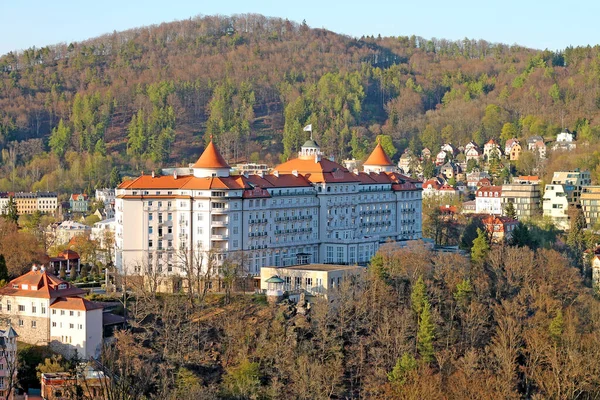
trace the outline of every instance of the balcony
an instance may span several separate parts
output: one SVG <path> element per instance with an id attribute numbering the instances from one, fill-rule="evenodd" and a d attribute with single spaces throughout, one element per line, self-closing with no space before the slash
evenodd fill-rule
<path id="1" fill-rule="evenodd" d="M 212 236 L 211 234 L 211 239 L 214 240 L 228 240 L 228 238 L 229 238 L 227 234 L 213 234 Z"/>
<path id="2" fill-rule="evenodd" d="M 212 225 L 215 226 L 227 226 L 228 223 L 227 220 L 212 220 Z"/>

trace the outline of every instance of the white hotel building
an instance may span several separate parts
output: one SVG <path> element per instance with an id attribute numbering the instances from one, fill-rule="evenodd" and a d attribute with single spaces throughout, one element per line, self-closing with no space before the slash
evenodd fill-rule
<path id="1" fill-rule="evenodd" d="M 298 158 L 279 165 L 269 174 L 231 176 L 229 167 L 211 141 L 196 163 L 189 168 L 171 169 L 168 175 L 144 175 L 121 184 L 116 190 L 116 265 L 127 274 L 141 273 L 141 269 L 176 275 L 184 273 L 181 260 L 202 253 L 202 262 L 207 264 L 208 255 L 219 264 L 229 254 L 243 254 L 247 261 L 247 273 L 259 276 L 261 266 L 285 266 L 303 263 L 363 264 L 369 261 L 381 244 L 390 241 L 421 239 L 421 182 L 396 173 L 394 165 L 379 144 L 364 164 L 364 172 L 352 171 L 323 157 L 317 143 L 309 139 L 302 148 Z"/>

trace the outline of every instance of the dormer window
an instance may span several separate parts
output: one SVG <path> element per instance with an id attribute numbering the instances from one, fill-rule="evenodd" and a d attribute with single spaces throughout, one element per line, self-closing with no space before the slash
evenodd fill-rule
<path id="1" fill-rule="evenodd" d="M 62 290 L 67 288 L 67 284 L 63 283 L 61 284 L 59 284 L 58 287 L 59 290 Z"/>
<path id="2" fill-rule="evenodd" d="M 18 284 L 13 284 L 13 289 L 19 289 L 19 288 Z"/>
<path id="3" fill-rule="evenodd" d="M 21 288 L 24 290 L 28 290 L 28 285 L 26 284 L 22 284 Z"/>

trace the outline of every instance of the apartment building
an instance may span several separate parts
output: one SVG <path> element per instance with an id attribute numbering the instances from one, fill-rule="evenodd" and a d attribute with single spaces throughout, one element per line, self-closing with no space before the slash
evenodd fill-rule
<path id="1" fill-rule="evenodd" d="M 3 214 L 11 196 L 14 200 L 19 214 L 31 214 L 37 211 L 45 213 L 54 213 L 58 207 L 58 197 L 56 193 L 50 192 L 18 192 L 14 193 L 8 192 L 2 192 L 0 195 L 0 214 Z"/>
<path id="2" fill-rule="evenodd" d="M 494 215 L 503 215 L 502 186 L 483 186 L 476 191 L 475 208 L 475 213 Z"/>
<path id="3" fill-rule="evenodd" d="M 573 209 L 581 208 L 580 199 L 583 188 L 591 184 L 591 175 L 589 171 L 583 171 L 576 170 L 572 171 L 558 171 L 554 173 L 551 183 L 545 185 L 543 200 L 543 215 L 551 218 L 555 225 L 558 229 L 567 230 L 570 226 L 570 219 L 569 214 Z"/>
<path id="4" fill-rule="evenodd" d="M 502 185 L 502 193 L 501 195 L 504 209 L 507 203 L 512 202 L 518 219 L 528 218 L 537 215 L 541 212 L 541 188 L 539 184 L 532 184 L 526 183 L 514 184 L 515 183 Z"/>
<path id="5" fill-rule="evenodd" d="M 0 289 L 0 312 L 10 319 L 10 324 L 20 332 L 18 340 L 35 345 L 48 345 L 54 350 L 62 354 L 66 357 L 73 357 L 76 351 L 79 358 L 87 358 L 98 355 L 102 341 L 103 329 L 103 308 L 100 304 L 89 301 L 81 297 L 86 293 L 79 289 L 49 273 L 43 266 L 39 268 L 34 265 L 31 271 L 11 281 L 7 285 Z"/>
<path id="6" fill-rule="evenodd" d="M 89 203 L 87 194 L 83 194 L 72 194 L 69 199 L 70 207 L 72 212 L 86 213 L 89 207 Z"/>
<path id="7" fill-rule="evenodd" d="M 592 186 L 582 187 L 582 192 L 580 197 L 580 201 L 583 212 L 586 219 L 587 227 L 591 228 L 595 227 L 600 217 L 600 186 L 596 185 Z"/>
<path id="8" fill-rule="evenodd" d="M 15 387 L 17 383 L 18 366 L 17 351 L 17 337 L 19 336 L 13 328 L 10 326 L 4 330 L 0 330 L 0 400 L 13 400 L 15 397 Z M 7 389 L 10 389 L 11 383 L 13 387 L 9 395 Z"/>
<path id="9" fill-rule="evenodd" d="M 205 271 L 210 266 L 218 274 L 218 267 L 227 256 L 242 256 L 249 274 L 258 275 L 261 267 L 295 265 L 301 260 L 311 263 L 367 263 L 383 242 L 421 239 L 421 182 L 392 171 L 396 168 L 379 144 L 363 165 L 364 172 L 351 172 L 343 166 L 323 157 L 318 144 L 311 138 L 302 147 L 298 157 L 275 167 L 271 174 L 230 175 L 230 167 L 220 154 L 213 142 L 209 143 L 197 162 L 188 169 L 171 169 L 172 175 L 144 175 L 123 183 L 116 189 L 116 264 L 124 273 L 135 274 L 151 271 L 169 275 L 181 275 L 188 266 L 187 260 L 196 259 Z"/>

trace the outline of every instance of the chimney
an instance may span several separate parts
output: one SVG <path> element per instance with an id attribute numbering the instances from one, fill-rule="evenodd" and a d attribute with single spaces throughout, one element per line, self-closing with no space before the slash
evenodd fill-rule
<path id="1" fill-rule="evenodd" d="M 152 173 L 151 177 L 152 176 L 153 179 L 155 177 L 155 173 L 153 169 Z"/>
<path id="2" fill-rule="evenodd" d="M 31 270 L 35 272 L 36 271 L 38 270 L 37 265 L 35 264 L 33 264 Z"/>
<path id="3" fill-rule="evenodd" d="M 317 153 L 315 155 L 315 163 L 319 163 L 321 160 L 321 155 Z"/>
<path id="4" fill-rule="evenodd" d="M 297 170 L 293 170 L 292 173 L 295 177 L 298 177 L 298 171 Z"/>
<path id="5" fill-rule="evenodd" d="M 273 174 L 275 177 L 279 177 L 279 172 L 278 171 L 274 171 Z"/>
<path id="6" fill-rule="evenodd" d="M 244 171 L 243 174 L 244 177 L 247 178 L 249 177 L 249 175 L 248 171 Z"/>
<path id="7" fill-rule="evenodd" d="M 174 169 L 173 176 L 173 177 L 176 181 L 178 177 L 177 170 L 177 169 Z"/>
<path id="8" fill-rule="evenodd" d="M 43 265 L 41 265 L 40 270 L 42 272 L 46 271 L 46 267 Z"/>
<path id="9" fill-rule="evenodd" d="M 360 174 L 359 173 L 358 169 L 356 168 L 354 168 L 352 172 L 356 175 Z"/>

